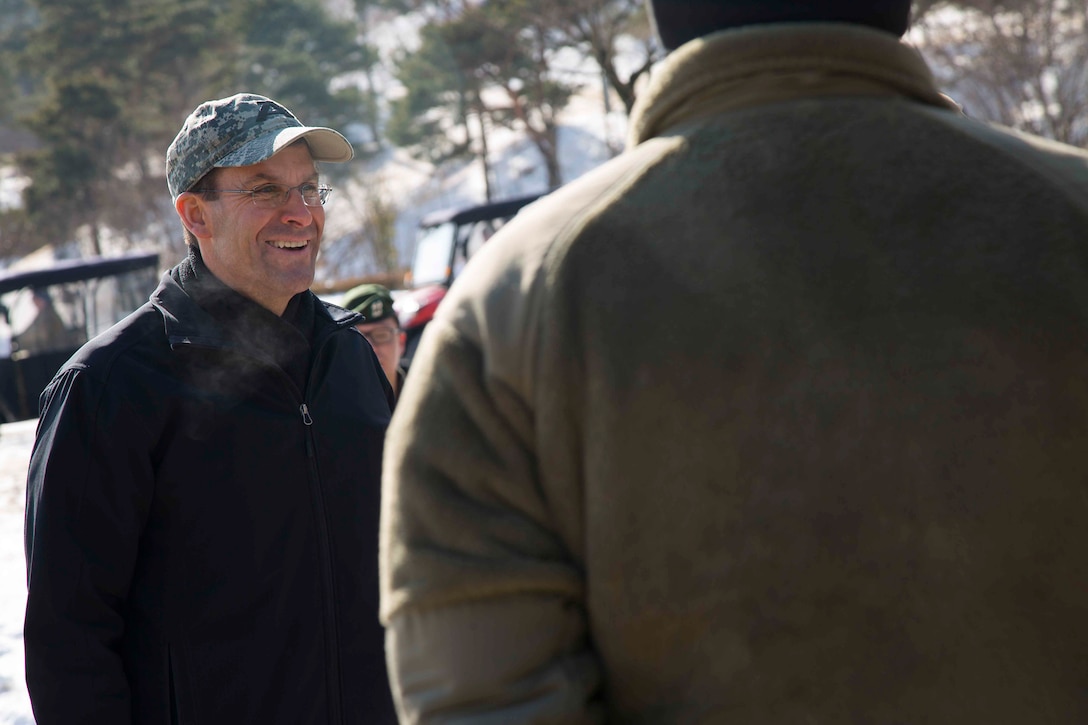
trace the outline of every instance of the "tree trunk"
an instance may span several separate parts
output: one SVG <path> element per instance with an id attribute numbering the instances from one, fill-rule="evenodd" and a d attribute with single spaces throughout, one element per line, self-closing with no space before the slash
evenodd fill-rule
<path id="1" fill-rule="evenodd" d="M 485 117 L 485 112 L 482 103 L 478 103 L 476 115 L 478 120 L 480 137 L 480 148 L 479 155 L 481 163 L 485 186 L 485 202 L 491 202 L 493 198 L 492 176 L 489 158 L 488 132 Z"/>

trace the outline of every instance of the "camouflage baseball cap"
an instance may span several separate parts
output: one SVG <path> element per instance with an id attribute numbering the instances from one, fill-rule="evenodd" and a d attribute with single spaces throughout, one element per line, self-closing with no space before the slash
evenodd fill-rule
<path id="1" fill-rule="evenodd" d="M 396 316 L 391 295 L 387 288 L 378 284 L 362 284 L 345 293 L 341 306 L 347 309 L 363 314 L 367 322 L 374 322 Z"/>
<path id="2" fill-rule="evenodd" d="M 285 107 L 266 97 L 249 93 L 240 93 L 226 98 L 203 102 L 192 112 L 167 150 L 167 175 L 169 191 L 174 199 L 189 189 L 213 168 L 245 166 L 262 162 L 300 139 L 305 138 L 315 161 L 346 162 L 354 156 L 352 146 L 343 135 L 329 128 L 305 126 Z"/>

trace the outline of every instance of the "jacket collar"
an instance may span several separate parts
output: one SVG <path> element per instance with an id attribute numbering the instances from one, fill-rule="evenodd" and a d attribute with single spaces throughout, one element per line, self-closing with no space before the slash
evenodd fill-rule
<path id="1" fill-rule="evenodd" d="M 769 103 L 816 96 L 842 95 L 899 96 L 942 108 L 960 110 L 956 103 L 939 92 L 929 69 L 919 52 L 888 33 L 854 25 L 834 23 L 807 23 L 754 26 L 715 33 L 688 43 L 677 49 L 655 70 L 649 85 L 639 96 L 631 116 L 628 144 L 629 148 L 701 116 Z"/>
<path id="2" fill-rule="evenodd" d="M 217 347 L 229 347 L 237 344 L 236 339 L 220 322 L 201 307 L 186 293 L 170 271 L 163 275 L 158 287 L 150 297 L 150 302 L 162 314 L 168 339 L 172 345 L 180 343 L 197 343 Z M 327 303 L 314 296 L 315 324 L 315 338 L 320 337 L 322 329 L 347 327 L 362 321 L 362 315 Z M 312 291 L 305 294 L 313 295 Z"/>

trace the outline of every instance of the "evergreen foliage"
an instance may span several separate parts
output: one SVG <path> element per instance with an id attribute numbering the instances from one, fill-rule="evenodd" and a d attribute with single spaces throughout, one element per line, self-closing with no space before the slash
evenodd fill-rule
<path id="1" fill-rule="evenodd" d="M 0 0 L 0 98 L 13 99 L 18 92 L 26 92 L 31 81 L 29 76 L 19 71 L 18 60 L 26 48 L 28 32 L 37 24 L 37 12 L 29 0 Z M 0 123 L 9 123 L 14 120 L 14 104 L 4 103 L 0 105 Z"/>
<path id="2" fill-rule="evenodd" d="M 21 154 L 17 163 L 31 181 L 25 192 L 19 228 L 34 228 L 39 244 L 80 238 L 89 253 L 99 253 L 101 231 L 136 237 L 154 223 L 167 228 L 172 214 L 164 183 L 163 153 L 186 115 L 201 101 L 245 90 L 268 95 L 304 113 L 305 122 L 343 127 L 362 115 L 363 97 L 355 87 L 331 92 L 329 79 L 359 69 L 369 56 L 355 41 L 354 24 L 332 19 L 319 0 L 239 0 L 230 4 L 208 0 L 32 0 L 38 19 L 17 59 L 20 68 L 35 79 L 30 91 L 22 94 L 20 106 L 31 109 L 19 119 L 38 136 L 42 147 Z"/>
<path id="3" fill-rule="evenodd" d="M 642 0 L 557 0 L 547 3 L 524 0 L 487 0 L 475 3 L 443 4 L 440 12 L 433 12 L 422 30 L 420 48 L 397 59 L 397 76 L 407 94 L 393 103 L 388 132 L 393 143 L 416 148 L 420 154 L 436 164 L 472 152 L 482 160 L 487 178 L 488 129 L 499 124 L 523 133 L 537 147 L 546 170 L 550 189 L 562 184 L 557 145 L 558 117 L 580 85 L 557 70 L 555 58 L 562 49 L 576 47 L 596 60 L 609 86 L 618 94 L 628 113 L 633 105 L 635 85 L 657 58 Z M 643 39 L 645 62 L 624 78 L 616 62 L 618 38 L 631 32 Z M 400 5 L 411 0 L 385 0 Z"/>

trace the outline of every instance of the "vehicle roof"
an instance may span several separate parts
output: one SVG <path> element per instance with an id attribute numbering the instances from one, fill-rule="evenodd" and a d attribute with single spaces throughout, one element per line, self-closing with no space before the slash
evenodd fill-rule
<path id="1" fill-rule="evenodd" d="M 133 253 L 112 257 L 94 257 L 59 261 L 47 268 L 0 273 L 0 294 L 28 287 L 39 287 L 98 278 L 159 265 L 159 253 Z"/>
<path id="2" fill-rule="evenodd" d="M 423 217 L 420 222 L 420 227 L 429 227 L 448 222 L 456 224 L 462 224 L 485 220 L 512 216 L 523 207 L 542 196 L 542 193 L 510 198 L 490 203 L 468 207 L 457 207 L 433 212 Z"/>

